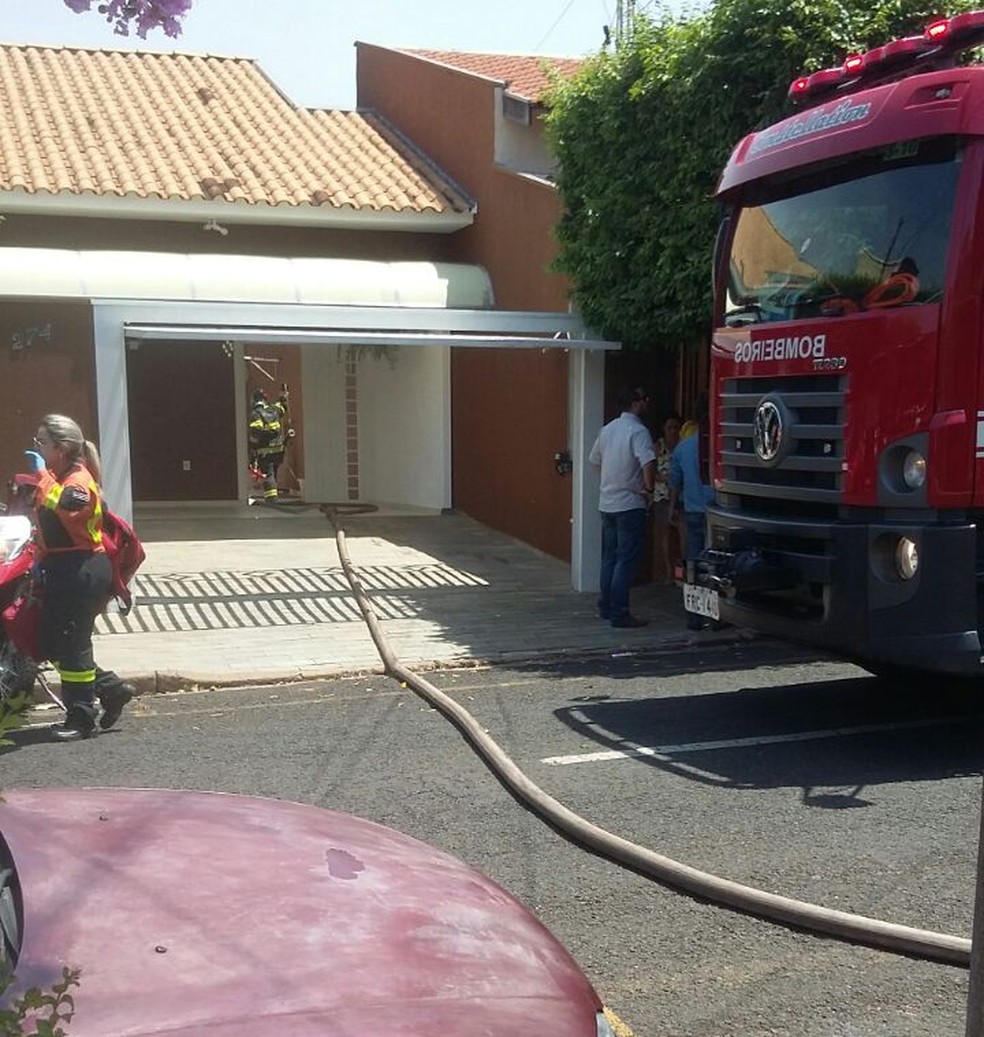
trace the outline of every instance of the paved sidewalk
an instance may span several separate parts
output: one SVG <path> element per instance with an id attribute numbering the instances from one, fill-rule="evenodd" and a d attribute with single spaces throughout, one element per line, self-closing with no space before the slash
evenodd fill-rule
<path id="1" fill-rule="evenodd" d="M 147 560 L 135 578 L 136 604 L 129 616 L 109 615 L 99 619 L 95 644 L 97 662 L 133 681 L 142 693 L 192 687 L 288 681 L 382 670 L 379 657 L 341 566 L 332 525 L 315 507 L 241 508 L 218 506 L 138 509 L 135 524 L 147 548 Z M 572 590 L 567 565 L 462 516 L 381 511 L 339 517 L 349 554 L 395 654 L 409 668 L 424 668 L 453 663 L 528 659 L 550 654 L 678 646 L 715 636 L 687 632 L 677 587 L 644 586 L 633 590 L 633 610 L 653 621 L 639 630 L 614 629 L 596 617 L 595 596 Z"/>

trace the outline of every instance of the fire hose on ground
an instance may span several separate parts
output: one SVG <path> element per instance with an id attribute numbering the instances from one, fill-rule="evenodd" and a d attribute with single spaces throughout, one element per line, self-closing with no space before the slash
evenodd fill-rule
<path id="1" fill-rule="evenodd" d="M 580 817 L 534 784 L 461 705 L 416 673 L 401 665 L 387 642 L 373 608 L 348 555 L 345 536 L 332 506 L 321 506 L 334 530 L 341 564 L 382 661 L 386 675 L 406 685 L 452 722 L 484 760 L 490 769 L 515 796 L 561 832 L 604 857 L 624 865 L 671 888 L 682 890 L 693 897 L 793 928 L 914 957 L 964 967 L 971 965 L 971 940 L 837 910 L 763 891 L 690 867 L 616 835 Z"/>

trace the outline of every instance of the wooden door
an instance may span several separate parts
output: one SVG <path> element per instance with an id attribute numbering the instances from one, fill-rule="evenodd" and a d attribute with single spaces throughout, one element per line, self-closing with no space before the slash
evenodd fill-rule
<path id="1" fill-rule="evenodd" d="M 237 500 L 238 494 L 233 360 L 223 351 L 219 342 L 161 342 L 145 340 L 127 343 L 126 362 L 133 501 L 172 501 Z"/>

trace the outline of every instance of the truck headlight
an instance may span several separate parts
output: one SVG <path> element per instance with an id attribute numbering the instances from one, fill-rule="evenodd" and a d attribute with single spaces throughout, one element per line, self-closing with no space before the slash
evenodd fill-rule
<path id="1" fill-rule="evenodd" d="M 918 450 L 912 449 L 905 454 L 902 464 L 902 477 L 907 488 L 915 490 L 923 487 L 926 480 L 926 470 L 927 466 L 926 459 Z"/>
<path id="2" fill-rule="evenodd" d="M 914 577 L 918 569 L 919 562 L 917 545 L 911 538 L 904 536 L 898 539 L 895 550 L 895 564 L 898 575 L 904 580 L 909 580 Z"/>

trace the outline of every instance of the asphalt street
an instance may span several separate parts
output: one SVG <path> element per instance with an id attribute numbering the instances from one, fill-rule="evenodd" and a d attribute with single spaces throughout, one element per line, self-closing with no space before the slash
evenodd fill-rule
<path id="1" fill-rule="evenodd" d="M 536 783 L 590 821 L 686 863 L 775 892 L 898 922 L 969 936 L 975 872 L 984 707 L 966 694 L 904 692 L 838 662 L 809 659 L 779 645 L 761 644 L 669 654 L 622 651 L 540 665 L 438 670 L 427 677 L 465 706 Z M 942 1037 L 963 1034 L 967 972 L 798 932 L 684 896 L 575 846 L 515 800 L 444 717 L 386 677 L 375 676 L 306 684 L 145 696 L 118 729 L 85 744 L 51 745 L 40 728 L 20 732 L 0 758 L 0 784 L 186 787 L 265 795 L 353 811 L 431 842 L 475 864 L 528 904 L 576 956 L 608 1005 L 640 1037 L 793 1037 Z"/>

